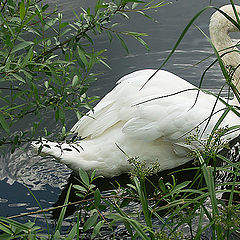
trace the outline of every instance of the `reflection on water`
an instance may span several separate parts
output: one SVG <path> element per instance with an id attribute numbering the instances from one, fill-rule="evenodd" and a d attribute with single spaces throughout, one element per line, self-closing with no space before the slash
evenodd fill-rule
<path id="1" fill-rule="evenodd" d="M 32 190 L 44 190 L 44 186 L 48 185 L 54 188 L 56 187 L 61 188 L 65 185 L 69 175 L 71 171 L 64 165 L 56 162 L 57 161 L 52 161 L 52 158 L 42 158 L 36 155 L 30 150 L 26 152 L 18 149 L 12 154 L 5 154 L 1 156 L 1 166 L 2 168 L 0 172 L 0 180 L 7 179 L 7 183 L 11 185 L 16 181 L 24 184 L 28 186 Z"/>

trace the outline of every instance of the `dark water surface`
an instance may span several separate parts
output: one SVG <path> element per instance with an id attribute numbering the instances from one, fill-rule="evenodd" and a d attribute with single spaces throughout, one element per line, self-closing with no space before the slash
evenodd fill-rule
<path id="1" fill-rule="evenodd" d="M 123 28 L 135 31 L 146 32 L 150 35 L 145 39 L 150 47 L 150 51 L 146 51 L 139 43 L 132 39 L 127 40 L 130 52 L 128 56 L 117 40 L 115 40 L 110 44 L 106 36 L 102 35 L 95 38 L 95 49 L 109 49 L 106 53 L 107 58 L 112 70 L 107 69 L 102 66 L 97 66 L 97 71 L 103 72 L 98 81 L 94 83 L 90 90 L 90 94 L 102 96 L 114 87 L 116 81 L 122 76 L 128 73 L 139 69 L 150 68 L 158 68 L 165 58 L 166 58 L 183 29 L 193 16 L 201 9 L 210 3 L 206 0 L 178 0 L 153 12 L 153 16 L 159 23 L 155 23 L 141 16 L 134 16 L 130 22 L 124 22 Z M 50 207 L 57 200 L 62 188 L 66 183 L 71 171 L 64 166 L 56 162 L 49 158 L 43 159 L 37 157 L 33 157 L 30 151 L 26 153 L 18 150 L 12 156 L 8 153 L 2 154 L 0 158 L 0 216 L 12 216 L 23 212 L 32 211 L 38 207 L 25 185 L 29 187 L 41 204 L 43 208 Z M 201 75 L 206 67 L 212 62 L 213 57 L 209 58 L 201 64 L 196 63 L 209 56 L 212 52 L 210 45 L 200 32 L 192 26 L 170 61 L 165 65 L 164 69 L 168 70 L 198 86 Z M 76 12 L 80 11 L 80 7 L 93 6 L 95 1 L 91 0 L 49 1 L 49 5 L 58 5 L 64 12 L 65 19 L 71 19 L 73 8 Z M 223 82 L 221 72 L 217 66 L 209 70 L 202 87 L 216 91 L 219 89 Z M 208 23 L 212 10 L 208 10 L 195 22 L 202 30 L 208 34 Z M 60 130 L 55 125 L 53 116 L 47 116 L 43 121 L 57 131 Z M 220 6 L 229 3 L 229 0 L 216 0 L 211 3 Z M 76 118 L 73 114 L 68 120 L 69 128 L 75 123 Z M 20 218 L 23 220 L 29 219 L 33 220 L 35 216 Z M 22 128 L 26 129 L 28 125 L 23 124 Z"/>

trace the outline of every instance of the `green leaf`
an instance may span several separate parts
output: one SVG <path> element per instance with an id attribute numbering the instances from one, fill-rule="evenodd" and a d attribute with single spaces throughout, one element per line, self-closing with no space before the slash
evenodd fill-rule
<path id="1" fill-rule="evenodd" d="M 59 111 L 59 118 L 62 124 L 66 123 L 65 122 L 65 114 L 64 110 L 60 108 Z"/>
<path id="2" fill-rule="evenodd" d="M 152 230 L 152 223 L 151 214 L 150 214 L 148 202 L 145 189 L 144 190 L 145 186 L 144 184 L 143 186 L 143 182 L 142 184 L 136 176 L 135 178 L 134 176 L 133 181 L 135 184 L 138 194 L 140 202 L 141 202 L 143 214 L 144 214 L 145 221 L 150 230 L 151 228 Z M 153 235 L 150 231 L 150 235 L 153 240 Z"/>
<path id="3" fill-rule="evenodd" d="M 78 52 L 78 54 L 80 58 L 85 66 L 86 68 L 88 66 L 88 62 L 86 57 L 86 53 L 78 46 L 77 48 Z"/>
<path id="4" fill-rule="evenodd" d="M 49 5 L 47 4 L 45 4 L 42 8 L 43 13 L 44 12 L 48 9 Z"/>
<path id="5" fill-rule="evenodd" d="M 120 14 L 127 19 L 129 19 L 129 17 L 126 13 L 119 11 L 118 14 Z"/>
<path id="6" fill-rule="evenodd" d="M 101 194 L 99 190 L 100 189 L 96 189 L 94 193 L 94 205 L 97 209 L 101 201 Z"/>
<path id="7" fill-rule="evenodd" d="M 25 10 L 26 12 L 25 7 L 25 5 L 23 0 L 22 0 L 20 4 L 20 18 L 22 22 L 25 16 Z"/>
<path id="8" fill-rule="evenodd" d="M 27 18 L 26 19 L 23 24 L 23 25 L 27 25 L 33 18 L 34 20 L 34 17 L 38 14 L 34 14 L 32 15 Z"/>
<path id="9" fill-rule="evenodd" d="M 26 71 L 23 69 L 22 69 L 18 72 L 23 72 L 27 79 L 27 80 L 32 80 L 33 78 L 33 77 L 32 73 L 30 73 Z M 30 81 L 28 81 L 28 82 L 29 82 Z"/>
<path id="10" fill-rule="evenodd" d="M 79 175 L 82 181 L 85 185 L 89 186 L 89 179 L 88 175 L 86 171 L 80 168 L 79 169 Z"/>
<path id="11" fill-rule="evenodd" d="M 44 84 L 46 88 L 47 90 L 49 86 L 49 82 L 47 81 L 45 81 Z"/>
<path id="12" fill-rule="evenodd" d="M 129 51 L 127 46 L 125 42 L 122 37 L 121 38 L 119 34 L 116 34 L 117 38 L 120 40 L 121 44 L 128 54 L 129 54 Z"/>
<path id="13" fill-rule="evenodd" d="M 66 127 L 64 125 L 62 128 L 62 135 L 65 135 L 66 133 Z"/>
<path id="14" fill-rule="evenodd" d="M 62 32 L 60 33 L 59 37 L 63 36 L 64 35 L 70 31 L 72 30 L 68 28 L 66 29 Z"/>
<path id="15" fill-rule="evenodd" d="M 100 230 L 104 223 L 103 219 L 102 221 L 99 221 L 94 228 L 91 236 L 91 239 L 94 239 L 96 236 L 100 231 Z"/>
<path id="16" fill-rule="evenodd" d="M 121 208 L 126 207 L 132 200 L 133 199 L 129 199 L 125 198 L 125 200 L 124 198 L 120 205 Z"/>
<path id="17" fill-rule="evenodd" d="M 78 75 L 75 75 L 73 78 L 72 82 L 72 86 L 73 88 L 76 87 L 79 82 L 79 78 Z"/>
<path id="18" fill-rule="evenodd" d="M 56 226 L 55 233 L 57 233 L 57 231 L 60 231 L 64 217 L 67 207 L 63 207 L 61 211 L 60 215 L 58 219 L 57 225 Z M 71 183 L 68 189 L 64 203 L 64 205 L 67 205 L 68 203 L 69 197 L 71 190 L 72 185 Z"/>
<path id="19" fill-rule="evenodd" d="M 101 25 L 96 23 L 95 27 L 99 34 L 101 34 L 102 29 L 101 26 Z"/>
<path id="20" fill-rule="evenodd" d="M 6 224 L 2 225 L 4 224 L 0 222 L 0 230 L 1 230 L 10 235 L 14 234 L 13 233 L 8 225 L 8 227 L 6 227 Z"/>
<path id="21" fill-rule="evenodd" d="M 88 230 L 96 223 L 98 216 L 99 215 L 95 212 L 92 216 L 90 216 L 84 224 L 83 226 L 83 230 L 84 232 Z"/>
<path id="22" fill-rule="evenodd" d="M 8 224 L 10 224 L 15 227 L 21 229 L 25 231 L 29 231 L 31 228 L 28 227 L 24 224 L 18 222 L 11 219 L 6 219 L 8 218 L 2 217 L 0 215 L 0 221 L 4 222 Z"/>
<path id="23" fill-rule="evenodd" d="M 3 114 L 0 113 L 0 123 L 3 129 L 8 133 L 10 133 L 9 127 L 3 115 Z"/>
<path id="24" fill-rule="evenodd" d="M 23 49 L 29 46 L 34 44 L 34 42 L 28 41 L 24 41 L 20 43 L 13 47 L 12 51 L 11 52 L 13 53 Z"/>
<path id="25" fill-rule="evenodd" d="M 111 68 L 106 62 L 101 59 L 100 59 L 97 61 L 101 63 L 109 69 L 111 70 Z"/>
<path id="26" fill-rule="evenodd" d="M 82 117 L 82 112 L 81 114 L 78 110 L 76 113 L 78 119 L 79 121 Z"/>
<path id="27" fill-rule="evenodd" d="M 148 45 L 143 39 L 139 37 L 135 37 L 135 39 L 141 43 L 147 50 L 150 50 Z"/>
<path id="28" fill-rule="evenodd" d="M 91 183 L 94 179 L 96 174 L 96 170 L 93 170 L 92 174 L 91 172 Z"/>
<path id="29" fill-rule="evenodd" d="M 140 4 L 136 2 L 132 4 L 132 9 L 134 9 Z"/>
<path id="30" fill-rule="evenodd" d="M 87 191 L 87 189 L 82 186 L 78 185 L 73 185 L 73 188 L 82 192 L 86 193 Z"/>
<path id="31" fill-rule="evenodd" d="M 0 10 L 0 16 L 2 20 L 7 27 L 13 38 L 14 37 L 15 37 L 14 31 L 12 30 L 3 16 Z"/>
<path id="32" fill-rule="evenodd" d="M 27 54 L 24 58 L 22 62 L 22 66 L 24 66 L 28 63 L 29 59 L 32 59 L 33 55 L 33 46 L 31 46 Z"/>
<path id="33" fill-rule="evenodd" d="M 111 32 L 109 31 L 107 31 L 108 38 L 111 44 L 113 38 Z"/>
<path id="34" fill-rule="evenodd" d="M 78 192 L 76 192 L 75 195 L 81 198 L 85 198 L 87 196 L 84 194 L 82 194 Z"/>
<path id="35" fill-rule="evenodd" d="M 39 102 L 39 97 L 38 90 L 37 86 L 33 83 L 32 82 L 32 86 L 35 98 L 36 102 Z"/>
<path id="36" fill-rule="evenodd" d="M 168 191 L 163 180 L 163 178 L 159 178 L 159 179 L 158 183 L 160 188 L 164 195 L 165 194 L 168 192 Z"/>
<path id="37" fill-rule="evenodd" d="M 62 23 L 59 25 L 59 29 L 61 29 L 65 27 L 70 23 L 67 22 L 63 22 L 65 23 Z"/>
<path id="38" fill-rule="evenodd" d="M 185 181 L 185 182 L 178 184 L 174 189 L 174 191 L 177 191 L 182 189 L 183 188 L 184 188 L 192 182 L 193 181 Z"/>
<path id="39" fill-rule="evenodd" d="M 77 232 L 77 222 L 72 228 L 69 234 L 66 239 L 66 240 L 70 240 L 74 239 Z"/>
<path id="40" fill-rule="evenodd" d="M 59 107 L 55 112 L 55 119 L 57 123 L 59 119 Z"/>
<path id="41" fill-rule="evenodd" d="M 56 23 L 57 19 L 50 19 L 49 21 L 45 23 L 43 30 L 44 28 L 44 32 L 45 31 L 49 29 L 51 27 Z"/>
<path id="42" fill-rule="evenodd" d="M 62 239 L 61 236 L 60 232 L 58 229 L 54 234 L 52 239 L 57 240 L 61 240 Z"/>
<path id="43" fill-rule="evenodd" d="M 17 74 L 13 73 L 11 73 L 12 76 L 21 82 L 26 83 L 26 82 L 22 77 Z"/>

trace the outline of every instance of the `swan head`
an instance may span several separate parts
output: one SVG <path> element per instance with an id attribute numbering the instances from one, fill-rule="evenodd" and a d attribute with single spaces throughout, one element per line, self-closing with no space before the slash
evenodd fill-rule
<path id="1" fill-rule="evenodd" d="M 210 22 L 209 29 L 210 27 L 210 32 L 215 31 L 213 30 L 227 33 L 232 32 L 236 32 L 240 30 L 230 21 L 219 11 L 216 11 L 212 16 Z M 221 7 L 220 10 L 224 12 L 235 21 L 237 21 L 236 16 L 233 9 L 232 5 L 225 5 Z M 240 6 L 236 5 L 235 4 L 236 11 L 240 19 Z"/>

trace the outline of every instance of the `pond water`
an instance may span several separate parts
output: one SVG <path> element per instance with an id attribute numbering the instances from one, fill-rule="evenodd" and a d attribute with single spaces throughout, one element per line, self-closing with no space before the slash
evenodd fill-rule
<path id="1" fill-rule="evenodd" d="M 153 17 L 159 22 L 155 23 L 141 16 L 133 16 L 130 22 L 124 22 L 123 28 L 141 32 L 146 32 L 150 35 L 145 39 L 151 48 L 148 52 L 139 43 L 132 39 L 127 39 L 127 43 L 130 53 L 128 56 L 117 40 L 113 40 L 111 45 L 105 35 L 97 37 L 95 49 L 109 49 L 106 53 L 111 70 L 101 66 L 97 66 L 97 71 L 104 73 L 99 76 L 98 82 L 94 83 L 90 90 L 90 94 L 102 96 L 114 87 L 116 81 L 122 76 L 135 70 L 147 68 L 158 68 L 170 52 L 181 32 L 192 17 L 201 9 L 209 4 L 209 0 L 173 0 L 171 4 L 167 5 L 152 13 Z M 50 207 L 57 199 L 71 172 L 68 168 L 48 158 L 44 159 L 37 157 L 33 157 L 30 151 L 27 152 L 17 151 L 12 156 L 8 153 L 0 155 L 0 216 L 10 216 L 36 209 L 37 205 L 26 186 L 30 189 L 39 201 L 43 208 Z M 208 42 L 195 26 L 191 28 L 171 59 L 163 68 L 168 70 L 196 85 L 198 85 L 203 72 L 209 64 L 214 60 L 212 56 L 202 63 L 198 62 L 212 54 L 212 50 Z M 95 0 L 76 0 L 62 1 L 58 0 L 52 1 L 48 0 L 50 5 L 58 5 L 63 11 L 66 19 L 71 19 L 73 8 L 77 13 L 83 7 L 94 5 Z M 203 87 L 215 91 L 223 84 L 222 75 L 217 65 L 208 72 L 203 83 Z M 195 22 L 202 30 L 208 34 L 208 23 L 212 10 L 208 10 Z M 52 116 L 46 116 L 45 123 L 51 126 L 58 131 Z M 230 3 L 228 0 L 213 0 L 212 4 L 219 6 Z M 68 120 L 68 126 L 71 127 L 77 119 L 73 114 Z M 23 220 L 29 219 L 33 220 L 35 216 L 19 218 Z M 41 217 L 39 225 L 44 224 L 44 220 Z M 29 127 L 24 123 L 22 129 Z"/>

